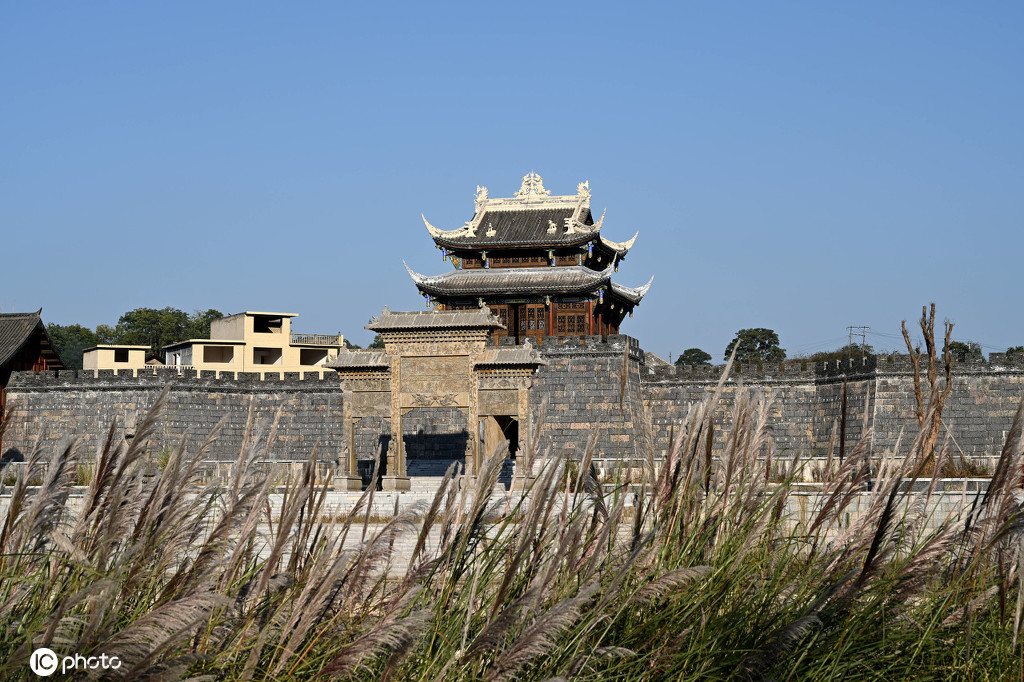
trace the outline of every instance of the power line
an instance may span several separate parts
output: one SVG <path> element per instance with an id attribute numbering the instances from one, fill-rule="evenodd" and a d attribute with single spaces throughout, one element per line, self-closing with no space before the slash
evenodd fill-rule
<path id="1" fill-rule="evenodd" d="M 855 334 L 859 334 L 861 337 L 861 347 L 866 346 L 866 336 L 871 327 L 860 325 L 852 325 L 846 327 L 849 333 L 849 346 L 853 346 L 853 338 Z"/>

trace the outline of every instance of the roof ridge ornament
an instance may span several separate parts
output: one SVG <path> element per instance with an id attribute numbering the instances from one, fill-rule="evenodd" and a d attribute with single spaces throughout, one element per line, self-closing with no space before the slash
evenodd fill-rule
<path id="1" fill-rule="evenodd" d="M 592 197 L 591 196 L 589 185 L 589 180 L 578 183 L 578 196 L 588 199 Z"/>
<path id="2" fill-rule="evenodd" d="M 543 185 L 542 177 L 537 173 L 531 171 L 523 177 L 522 183 L 519 191 L 514 193 L 514 197 L 521 199 L 527 199 L 532 196 L 543 197 L 551 196 L 550 190 L 546 190 Z"/>
<path id="3" fill-rule="evenodd" d="M 475 197 L 475 202 L 478 204 L 482 203 L 488 199 L 488 192 L 487 187 L 483 186 L 477 185 Z"/>
<path id="4" fill-rule="evenodd" d="M 580 221 L 582 210 L 586 198 L 581 195 L 580 200 L 580 204 L 575 212 L 572 216 L 565 218 L 564 222 L 566 234 L 582 234 L 599 233 L 604 221 L 606 210 L 602 213 L 601 217 L 594 225 L 587 225 Z"/>

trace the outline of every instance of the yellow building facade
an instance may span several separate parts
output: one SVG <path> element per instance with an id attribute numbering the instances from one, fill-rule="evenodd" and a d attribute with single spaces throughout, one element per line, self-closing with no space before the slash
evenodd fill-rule
<path id="1" fill-rule="evenodd" d="M 291 331 L 291 322 L 298 314 L 247 311 L 211 321 L 210 339 L 192 339 L 164 346 L 165 365 L 185 369 L 222 372 L 249 372 L 270 373 L 299 372 L 323 375 L 334 373 L 324 365 L 335 359 L 344 346 L 343 334 L 296 334 Z M 145 370 L 159 361 L 146 362 L 146 354 L 151 348 L 141 345 L 99 345 L 86 350 L 83 355 L 83 370 Z"/>
<path id="2" fill-rule="evenodd" d="M 211 321 L 210 339 L 191 339 L 164 347 L 166 365 L 209 371 L 277 373 L 290 372 L 316 372 L 322 375 L 333 371 L 323 366 L 336 357 L 344 345 L 343 334 L 296 334 L 291 331 L 291 322 L 298 314 L 248 311 Z"/>
<path id="3" fill-rule="evenodd" d="M 103 344 L 83 350 L 83 369 L 89 370 L 104 369 L 112 369 L 116 370 L 127 369 L 138 370 L 146 367 L 146 353 L 150 350 L 149 346 L 139 345 L 124 345 Z"/>

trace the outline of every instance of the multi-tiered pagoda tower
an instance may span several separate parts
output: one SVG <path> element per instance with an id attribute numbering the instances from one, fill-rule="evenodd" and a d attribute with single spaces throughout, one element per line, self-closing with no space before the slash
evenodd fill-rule
<path id="1" fill-rule="evenodd" d="M 589 182 L 579 183 L 576 195 L 552 196 L 536 172 L 525 175 L 520 190 L 509 198 L 489 198 L 485 187 L 478 187 L 473 218 L 457 230 L 440 230 L 422 218 L 438 249 L 456 269 L 438 276 L 425 276 L 408 269 L 411 277 L 422 294 L 440 310 L 472 309 L 486 303 L 506 327 L 495 332 L 495 337 L 513 336 L 518 344 L 527 338 L 537 341 L 544 336 L 565 336 L 618 334 L 621 322 L 643 298 L 652 282 L 634 289 L 612 281 L 612 276 L 634 243 L 637 235 L 625 242 L 613 242 L 600 235 L 604 216 L 595 223 L 591 212 Z"/>

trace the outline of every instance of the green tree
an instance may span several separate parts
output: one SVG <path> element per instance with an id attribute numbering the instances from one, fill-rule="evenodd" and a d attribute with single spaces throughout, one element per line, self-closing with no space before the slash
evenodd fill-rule
<path id="1" fill-rule="evenodd" d="M 709 365 L 712 358 L 710 354 L 698 348 L 689 348 L 682 352 L 675 362 L 676 366 L 687 365 Z"/>
<path id="2" fill-rule="evenodd" d="M 964 342 L 956 341 L 949 342 L 949 353 L 959 362 L 983 361 L 984 357 L 979 343 L 971 341 Z"/>
<path id="3" fill-rule="evenodd" d="M 823 351 L 812 354 L 810 358 L 812 361 L 819 362 L 833 360 L 843 360 L 853 358 L 859 358 L 871 355 L 875 352 L 870 344 L 850 344 L 832 351 Z"/>
<path id="4" fill-rule="evenodd" d="M 348 338 L 343 339 L 345 347 L 350 350 L 357 350 L 362 348 L 359 345 L 352 343 Z"/>
<path id="5" fill-rule="evenodd" d="M 145 345 L 150 347 L 149 355 L 164 360 L 163 346 L 193 338 L 208 338 L 211 320 L 224 316 L 220 312 L 212 309 L 205 311 L 196 311 L 192 316 L 176 308 L 166 307 L 162 309 L 140 308 L 127 312 L 121 316 L 112 334 L 113 338 L 109 343 L 132 345 Z"/>
<path id="6" fill-rule="evenodd" d="M 96 328 L 95 332 L 98 338 L 98 342 L 102 344 L 113 344 L 117 342 L 117 332 L 115 328 L 105 324 L 99 324 Z"/>
<path id="7" fill-rule="evenodd" d="M 209 338 L 211 325 L 212 321 L 224 317 L 224 314 L 217 310 L 213 309 L 209 309 L 205 311 L 194 311 L 189 317 L 189 329 L 188 338 Z"/>
<path id="8" fill-rule="evenodd" d="M 83 350 L 101 343 L 100 337 L 93 331 L 88 328 L 78 324 L 67 325 L 47 324 L 47 333 L 54 348 L 64 365 L 70 369 L 81 369 L 83 365 Z"/>
<path id="9" fill-rule="evenodd" d="M 1019 358 L 1024 357 L 1024 346 L 1015 346 L 1009 347 L 1006 351 L 1006 357 L 1009 359 Z"/>
<path id="10" fill-rule="evenodd" d="M 785 349 L 780 347 L 778 335 L 773 330 L 764 328 L 750 328 L 739 330 L 736 336 L 725 349 L 725 358 L 727 361 L 733 350 L 737 346 L 736 362 L 780 362 L 786 358 Z"/>
<path id="11" fill-rule="evenodd" d="M 372 342 L 368 345 L 368 349 L 384 349 L 385 345 L 382 339 L 380 334 L 376 334 Z"/>

